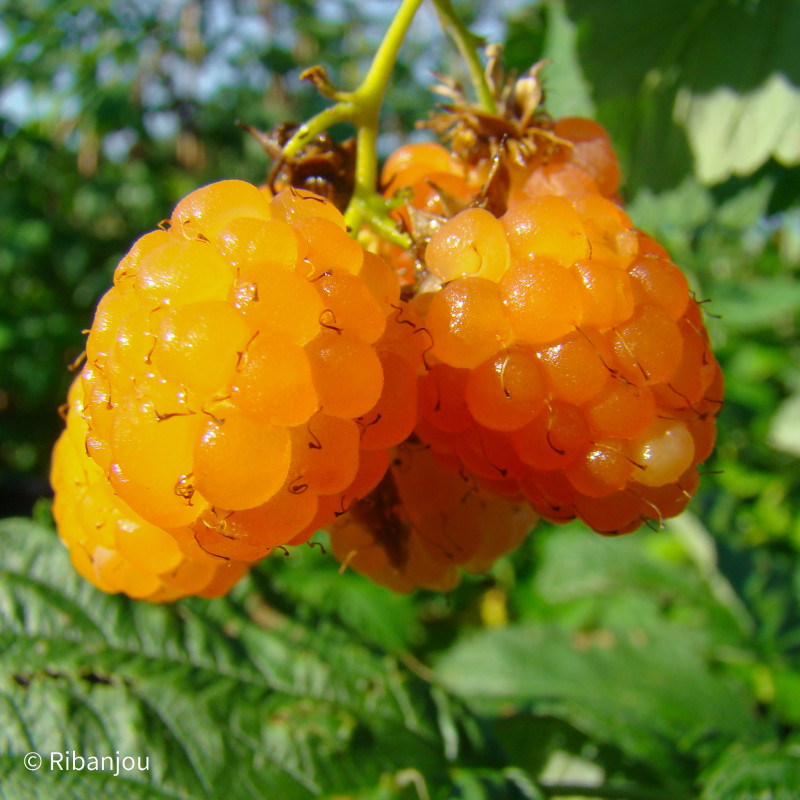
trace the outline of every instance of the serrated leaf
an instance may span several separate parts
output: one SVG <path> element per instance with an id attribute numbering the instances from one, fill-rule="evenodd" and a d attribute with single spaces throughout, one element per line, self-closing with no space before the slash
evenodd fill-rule
<path id="1" fill-rule="evenodd" d="M 773 155 L 787 165 L 800 162 L 800 56 L 795 33 L 800 27 L 800 4 L 795 0 L 770 0 L 766 2 L 733 2 L 729 0 L 654 0 L 645 4 L 634 0 L 610 0 L 601 4 L 588 0 L 566 0 L 567 10 L 580 27 L 579 53 L 586 78 L 592 84 L 600 118 L 607 123 L 633 166 L 629 178 L 633 189 L 645 186 L 661 189 L 680 184 L 690 165 L 686 157 L 691 150 L 697 176 L 711 184 L 734 174 L 750 174 Z"/>
<path id="2" fill-rule="evenodd" d="M 132 755 L 149 758 L 150 770 L 125 775 L 132 788 L 127 796 L 198 798 L 237 797 L 314 797 L 328 792 L 345 794 L 376 785 L 382 774 L 409 768 L 438 772 L 446 769 L 449 755 L 463 757 L 465 745 L 481 747 L 478 729 L 465 729 L 465 712 L 439 689 L 434 699 L 429 687 L 390 656 L 369 648 L 329 623 L 311 630 L 288 620 L 268 631 L 256 624 L 235 600 L 187 601 L 165 608 L 101 594 L 76 575 L 55 533 L 27 520 L 0 521 L 0 750 L 9 756 L 1 764 L 16 798 L 41 792 L 49 798 L 107 796 L 108 774 L 84 772 L 63 782 L 20 768 L 21 757 L 32 750 L 45 755 L 74 751 L 84 756 Z M 449 720 L 446 736 L 439 725 L 444 709 Z"/>
<path id="3" fill-rule="evenodd" d="M 405 649 L 419 632 L 419 624 L 416 618 L 414 601 L 411 596 L 397 594 L 350 570 L 341 571 L 341 566 L 335 559 L 315 548 L 293 548 L 289 558 L 267 560 L 262 569 L 269 578 L 265 590 L 272 602 L 293 604 L 323 615 L 334 617 L 365 640 L 392 651 Z M 320 544 L 324 548 L 326 540 L 320 533 L 314 539 L 323 539 Z"/>
<path id="4" fill-rule="evenodd" d="M 598 741 L 619 748 L 624 754 L 678 776 L 687 769 L 685 759 L 698 757 L 708 748 L 713 752 L 734 741 L 749 739 L 758 734 L 758 725 L 743 695 L 712 672 L 709 663 L 696 651 L 690 636 L 683 635 L 679 629 L 642 632 L 639 637 L 624 637 L 607 630 L 594 635 L 569 637 L 564 630 L 552 625 L 529 625 L 482 632 L 457 644 L 440 662 L 436 671 L 444 685 L 487 714 L 509 714 L 514 707 L 561 718 Z"/>
<path id="5" fill-rule="evenodd" d="M 783 748 L 765 747 L 753 750 L 745 750 L 737 747 L 720 760 L 707 776 L 700 800 L 765 800 L 796 800 L 800 781 L 800 748 L 788 746 Z"/>
<path id="6" fill-rule="evenodd" d="M 759 87 L 746 93 L 740 93 L 726 86 L 717 88 L 704 95 L 685 88 L 679 91 L 675 107 L 675 118 L 685 127 L 695 160 L 695 172 L 702 182 L 711 185 L 721 182 L 732 175 L 745 176 L 752 174 L 773 155 L 784 166 L 793 166 L 800 163 L 800 88 L 791 84 L 783 74 L 773 73 Z"/>

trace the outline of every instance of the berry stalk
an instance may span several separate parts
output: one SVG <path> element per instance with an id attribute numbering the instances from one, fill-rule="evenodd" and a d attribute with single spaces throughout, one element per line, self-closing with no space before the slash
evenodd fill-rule
<path id="1" fill-rule="evenodd" d="M 471 32 L 460 18 L 449 0 L 433 0 L 443 28 L 453 39 L 455 44 L 466 64 L 479 106 L 485 112 L 489 114 L 497 114 L 497 106 L 478 53 L 478 48 L 482 43 L 482 39 Z"/>
<path id="2" fill-rule="evenodd" d="M 323 131 L 340 122 L 349 122 L 357 129 L 357 142 L 354 190 L 345 217 L 349 230 L 356 232 L 366 223 L 371 225 L 384 238 L 403 247 L 411 245 L 408 237 L 398 232 L 393 220 L 389 217 L 387 203 L 377 192 L 377 153 L 376 146 L 382 101 L 400 49 L 413 18 L 423 0 L 403 0 L 384 37 L 361 84 L 351 92 L 342 92 L 334 89 L 320 70 L 310 72 L 309 76 L 323 92 L 336 100 L 335 104 L 321 112 L 300 126 L 284 148 L 283 155 L 287 159 L 293 157 Z"/>

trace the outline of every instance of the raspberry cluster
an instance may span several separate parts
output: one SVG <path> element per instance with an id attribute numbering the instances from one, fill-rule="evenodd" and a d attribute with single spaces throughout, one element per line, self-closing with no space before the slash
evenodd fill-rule
<path id="1" fill-rule="evenodd" d="M 445 592 L 454 589 L 460 579 L 460 568 L 473 573 L 485 572 L 502 555 L 518 546 L 536 521 L 536 514 L 527 504 L 510 502 L 461 474 L 443 469 L 427 448 L 410 442 L 393 451 L 389 470 L 374 491 L 362 499 L 354 501 L 347 511 L 328 527 L 333 553 L 342 563 L 370 576 L 372 580 L 399 592 L 420 588 Z"/>
<path id="2" fill-rule="evenodd" d="M 117 266 L 113 286 L 100 301 L 86 347 L 86 365 L 70 393 L 68 426 L 54 454 L 52 481 L 57 493 L 55 513 L 62 536 L 85 574 L 93 566 L 96 583 L 155 600 L 172 598 L 151 582 L 128 581 L 128 544 L 135 528 L 144 555 L 151 553 L 154 574 L 185 559 L 202 564 L 257 561 L 276 547 L 305 541 L 351 502 L 372 490 L 388 467 L 388 448 L 408 438 L 416 422 L 417 378 L 423 369 L 421 344 L 403 345 L 412 334 L 398 320 L 405 310 L 397 277 L 381 258 L 363 250 L 346 232 L 341 212 L 318 196 L 288 188 L 274 196 L 242 181 L 226 181 L 199 189 L 181 201 L 162 228 L 140 238 Z M 84 506 L 92 505 L 101 539 L 92 524 L 74 525 L 71 514 L 76 494 Z"/>
<path id="3" fill-rule="evenodd" d="M 239 181 L 222 181 L 184 197 L 166 222 L 137 241 L 116 269 L 113 286 L 100 301 L 86 345 L 86 364 L 70 391 L 67 428 L 55 448 L 52 473 L 59 531 L 80 573 L 102 589 L 158 601 L 224 592 L 255 562 L 274 550 L 304 543 L 321 527 L 329 531 L 333 553 L 345 564 L 396 590 L 454 588 L 462 570 L 480 572 L 519 543 L 540 515 L 557 523 L 578 517 L 599 533 L 616 534 L 681 512 L 698 484 L 697 466 L 712 450 L 723 382 L 699 310 L 682 274 L 658 243 L 634 228 L 616 197 L 620 173 L 608 137 L 598 124 L 581 119 L 539 120 L 513 147 L 480 140 L 480 126 L 446 148 L 436 143 L 404 146 L 386 162 L 381 180 L 385 194 L 405 199 L 393 213 L 414 240 L 410 251 L 382 243 L 376 255 L 348 235 L 341 211 L 318 194 L 290 187 L 274 192 Z"/>
<path id="4" fill-rule="evenodd" d="M 388 192 L 405 190 L 411 201 L 399 214 L 409 229 L 421 218 L 429 233 L 418 246 L 416 271 L 422 290 L 411 300 L 433 342 L 420 388 L 420 420 L 415 432 L 444 467 L 464 472 L 509 500 L 526 499 L 540 515 L 557 523 L 578 517 L 600 534 L 631 532 L 649 518 L 659 522 L 682 511 L 698 484 L 697 465 L 711 453 L 722 394 L 722 374 L 711 352 L 698 301 L 691 296 L 684 275 L 655 241 L 635 228 L 616 199 L 620 174 L 607 134 L 596 122 L 568 117 L 539 130 L 537 153 L 523 165 L 511 164 L 497 190 L 487 191 L 492 164 L 484 158 L 471 162 L 437 144 L 406 145 L 387 162 L 382 176 Z M 399 270 L 411 270 L 408 256 L 386 251 Z"/>

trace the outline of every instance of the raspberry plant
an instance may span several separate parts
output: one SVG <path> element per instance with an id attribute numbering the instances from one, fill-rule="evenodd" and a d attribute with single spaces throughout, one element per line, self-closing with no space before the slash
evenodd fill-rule
<path id="1" fill-rule="evenodd" d="M 503 77 L 499 47 L 492 48 L 484 71 L 470 35 L 447 2 L 436 7 L 466 58 L 477 98 L 474 102 L 449 78 L 437 89 L 449 102 L 428 123 L 445 144 L 403 145 L 377 173 L 376 146 L 380 107 L 401 42 L 421 2 L 402 3 L 361 84 L 351 92 L 338 90 L 319 65 L 304 74 L 333 104 L 312 119 L 265 142 L 277 158 L 266 187 L 225 180 L 196 190 L 179 202 L 169 220 L 137 241 L 116 269 L 113 286 L 99 304 L 68 414 L 68 424 L 81 429 L 88 461 L 77 469 L 58 448 L 54 463 L 55 515 L 77 568 L 100 588 L 162 601 L 190 591 L 196 577 L 178 578 L 185 562 L 205 566 L 214 592 L 274 549 L 304 543 L 322 526 L 341 562 L 395 588 L 453 589 L 460 567 L 481 572 L 519 541 L 538 515 L 559 524 L 578 517 L 600 534 L 628 533 L 650 518 L 658 525 L 683 510 L 697 485 L 697 465 L 710 455 L 722 398 L 722 374 L 712 354 L 699 305 L 664 249 L 634 226 L 618 202 L 620 170 L 605 129 L 583 118 L 553 119 L 544 108 L 539 63 L 516 79 Z M 132 535 L 117 515 L 141 517 L 159 534 L 137 534 L 154 563 L 133 562 L 126 554 Z M 326 130 L 343 121 L 356 128 L 354 151 L 334 144 Z M 315 179 L 319 194 L 306 190 L 304 165 L 322 158 L 331 170 Z M 71 516 L 75 494 L 90 512 L 76 524 Z M 103 488 L 110 499 L 91 509 Z"/>
<path id="2" fill-rule="evenodd" d="M 792 795 L 798 776 L 792 541 L 792 398 L 767 422 L 792 385 L 791 348 L 798 299 L 792 277 L 791 214 L 782 214 L 792 173 L 770 163 L 754 176 L 706 189 L 693 179 L 673 136 L 685 129 L 692 149 L 703 126 L 722 127 L 696 150 L 696 176 L 747 175 L 769 152 L 788 164 L 793 65 L 771 74 L 792 21 L 759 4 L 718 4 L 712 30 L 689 6 L 544 2 L 509 17 L 506 48 L 479 42 L 448 2 L 402 2 L 355 89 L 338 85 L 364 53 L 342 14 L 379 12 L 343 2 L 333 23 L 330 4 L 270 5 L 270 23 L 289 33 L 258 53 L 277 73 L 270 97 L 294 106 L 274 112 L 241 83 L 226 93 L 221 125 L 207 129 L 183 91 L 176 168 L 151 150 L 145 106 L 159 96 L 141 73 L 129 98 L 104 124 L 140 138 L 126 159 L 87 110 L 60 146 L 23 161 L 18 138 L 9 143 L 9 194 L 0 200 L 12 234 L 0 240 L 0 268 L 42 228 L 24 217 L 28 194 L 53 223 L 51 244 L 17 265 L 11 297 L 53 263 L 51 288 L 62 305 L 87 293 L 56 290 L 81 274 L 80 243 L 142 235 L 115 257 L 112 288 L 91 284 L 100 301 L 69 391 L 51 469 L 60 548 L 43 505 L 36 519 L 0 522 L 0 675 L 5 752 L 0 753 L 0 793 L 12 796 L 484 798 L 501 797 L 734 798 Z M 27 772 L 21 758 L 27 752 L 108 756 L 149 756 L 150 772 L 116 776 L 83 770 Z M 243 18 L 215 47 L 211 8 L 187 3 L 175 47 L 194 65 L 253 31 Z M 93 24 L 106 35 L 145 10 L 112 3 L 52 18 L 84 62 Z M 29 63 L 32 76 L 56 52 L 61 70 L 71 71 L 70 46 L 47 47 L 31 61 L 31 48 L 0 51 L 4 67 Z M 87 324 L 87 310 L 74 326 L 48 317 L 38 356 Z M 438 105 L 410 85 L 425 58 L 434 67 Z M 77 186 L 49 166 L 80 142 Z M 461 67 L 431 37 L 435 12 L 455 43 Z M 17 356 L 0 361 L 0 409 L 5 407 L 7 374 L 23 375 Z M 26 12 L 48 43 L 47 1 Z M 11 1 L 3 23 L 17 37 L 26 25 Z M 748 107 L 766 114 L 770 97 L 781 107 L 748 129 Z M 739 69 L 730 74 L 719 60 L 733 42 Z M 748 53 L 776 53 L 755 76 Z M 22 458 L 5 432 L 0 461 Z M 286 68 L 287 59 L 304 71 L 306 94 Z M 664 197 L 649 192 L 683 177 L 686 183 Z M 215 113 L 206 78 L 204 120 Z M 102 85 L 109 57 L 91 78 Z M 259 72 L 242 54 L 249 82 Z"/>

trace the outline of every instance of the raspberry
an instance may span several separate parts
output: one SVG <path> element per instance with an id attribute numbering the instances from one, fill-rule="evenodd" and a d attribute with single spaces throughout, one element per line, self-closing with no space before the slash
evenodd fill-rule
<path id="1" fill-rule="evenodd" d="M 613 197 L 619 188 L 620 178 L 620 169 L 608 134 L 600 124 L 589 119 L 574 117 L 567 117 L 555 121 L 552 131 L 555 136 L 572 144 L 571 148 L 560 151 L 562 159 L 568 157 L 570 162 L 583 170 L 596 184 L 600 192 L 606 197 Z"/>
<path id="2" fill-rule="evenodd" d="M 525 263 L 534 259 L 550 259 L 564 268 L 590 257 L 590 247 L 588 237 L 580 216 L 567 198 L 556 196 L 544 196 L 522 201 L 507 212 L 502 219 L 513 258 L 518 263 Z"/>
<path id="3" fill-rule="evenodd" d="M 270 189 L 230 180 L 202 187 L 179 202 L 168 222 L 137 240 L 115 270 L 114 285 L 100 301 L 88 340 L 86 366 L 71 393 L 67 430 L 56 447 L 53 470 L 58 523 L 79 570 L 104 589 L 162 601 L 190 593 L 224 591 L 247 566 L 275 548 L 302 544 L 321 526 L 329 529 L 334 553 L 345 564 L 400 592 L 420 587 L 449 592 L 464 571 L 481 572 L 519 543 L 539 515 L 557 523 L 578 518 L 603 535 L 622 533 L 681 512 L 698 484 L 697 465 L 711 453 L 724 384 L 699 310 L 679 269 L 657 243 L 633 227 L 618 198 L 620 171 L 608 135 L 596 122 L 578 118 L 552 119 L 541 109 L 537 67 L 516 82 L 499 85 L 496 50 L 486 70 L 499 112 L 474 109 L 448 84 L 448 107 L 429 124 L 448 144 L 404 145 L 386 161 L 380 183 L 398 226 L 411 236 L 409 250 L 379 240 L 372 254 L 350 235 L 335 203 L 298 186 L 319 186 L 329 198 L 355 198 L 347 217 L 357 228 L 374 207 L 363 175 L 337 175 L 337 165 L 354 166 L 354 150 L 319 137 L 299 156 L 294 137 L 271 174 Z M 292 134 L 280 128 L 269 148 Z"/>
<path id="4" fill-rule="evenodd" d="M 401 298 L 398 278 L 380 257 L 365 253 L 345 232 L 342 214 L 322 197 L 289 188 L 273 196 L 241 181 L 225 181 L 198 189 L 178 204 L 166 228 L 143 236 L 118 265 L 114 285 L 102 299 L 87 344 L 87 360 L 69 418 L 83 420 L 72 445 L 86 455 L 92 481 L 80 485 L 82 502 L 96 515 L 110 505 L 139 530 L 179 558 L 217 565 L 221 558 L 235 563 L 259 560 L 275 547 L 307 539 L 320 524 L 375 486 L 386 470 L 386 450 L 409 437 L 417 420 L 417 385 L 428 341 L 417 333 L 411 310 Z M 118 585 L 135 596 L 168 597 L 149 576 L 141 585 Z M 75 491 L 58 478 L 59 510 L 67 504 L 61 493 Z M 98 578 L 102 588 L 118 586 Z"/>
<path id="5" fill-rule="evenodd" d="M 223 594 L 246 573 L 247 564 L 235 561 L 220 561 L 200 551 L 190 555 L 182 551 L 177 541 L 167 532 L 145 521 L 114 493 L 103 471 L 87 453 L 83 446 L 90 427 L 85 418 L 85 399 L 80 379 L 75 379 L 70 391 L 67 427 L 55 446 L 50 479 L 56 491 L 53 510 L 62 540 L 69 550 L 72 563 L 81 575 L 103 591 L 122 594 L 159 603 L 190 595 L 213 597 Z"/>
<path id="6" fill-rule="evenodd" d="M 635 229 L 616 199 L 621 175 L 606 132 L 595 122 L 574 118 L 553 121 L 543 115 L 521 125 L 517 144 L 494 140 L 496 158 L 491 159 L 492 126 L 456 104 L 455 118 L 436 129 L 451 134 L 454 152 L 445 158 L 438 145 L 407 145 L 385 164 L 382 181 L 388 192 L 408 191 L 409 202 L 396 212 L 414 236 L 417 255 L 415 305 L 432 342 L 425 359 L 429 370 L 420 385 L 421 416 L 415 432 L 443 468 L 469 476 L 476 484 L 511 498 L 524 496 L 541 515 L 558 523 L 577 516 L 600 533 L 630 532 L 650 517 L 659 521 L 682 510 L 697 484 L 697 465 L 710 454 L 715 435 L 715 416 L 721 404 L 722 377 L 710 348 L 698 304 L 690 297 L 685 277 L 656 242 Z M 443 173 L 457 191 L 444 189 Z M 487 138 L 476 141 L 476 129 Z"/>
<path id="7" fill-rule="evenodd" d="M 426 449 L 410 441 L 392 452 L 392 464 L 380 483 L 367 499 L 355 501 L 329 528 L 332 551 L 342 563 L 399 592 L 408 592 L 416 587 L 449 592 L 459 583 L 461 569 L 476 573 L 488 570 L 497 558 L 517 546 L 535 522 L 535 514 L 522 503 L 510 502 L 479 486 L 472 480 L 443 469 Z"/>

